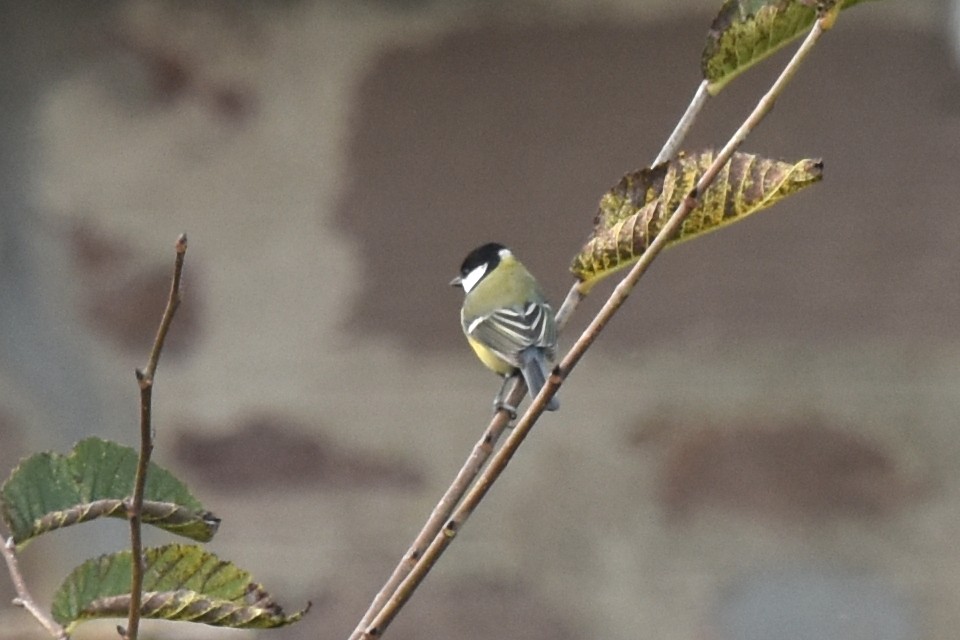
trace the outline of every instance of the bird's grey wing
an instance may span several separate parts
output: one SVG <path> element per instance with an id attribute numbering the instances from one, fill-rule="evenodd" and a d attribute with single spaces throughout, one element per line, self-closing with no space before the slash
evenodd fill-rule
<path id="1" fill-rule="evenodd" d="M 556 330 L 552 311 L 549 306 L 538 302 L 531 302 L 523 306 L 500 309 L 491 314 L 473 320 L 467 328 L 467 333 L 498 354 L 501 358 L 517 367 L 521 366 L 520 353 L 530 346 L 542 347 L 549 357 L 553 356 L 556 339 Z"/>

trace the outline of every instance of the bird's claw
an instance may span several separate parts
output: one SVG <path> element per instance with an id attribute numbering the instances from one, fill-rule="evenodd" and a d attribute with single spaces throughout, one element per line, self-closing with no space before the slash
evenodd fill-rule
<path id="1" fill-rule="evenodd" d="M 498 400 L 494 402 L 494 411 L 496 412 L 503 411 L 507 413 L 511 421 L 517 419 L 517 412 L 516 408 L 498 399 Z"/>

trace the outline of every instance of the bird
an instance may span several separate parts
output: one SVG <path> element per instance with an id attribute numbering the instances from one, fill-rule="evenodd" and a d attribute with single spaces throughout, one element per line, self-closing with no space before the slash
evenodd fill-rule
<path id="1" fill-rule="evenodd" d="M 549 363 L 556 357 L 557 333 L 555 315 L 536 280 L 507 246 L 491 241 L 472 250 L 462 262 L 459 274 L 449 285 L 462 288 L 465 294 L 460 316 L 462 329 L 470 346 L 484 365 L 505 379 L 494 401 L 494 410 L 506 410 L 515 418 L 516 408 L 505 404 L 504 397 L 508 381 L 519 372 L 523 376 L 532 397 L 536 397 L 549 375 Z M 546 405 L 546 410 L 556 411 L 560 403 L 554 396 Z"/>

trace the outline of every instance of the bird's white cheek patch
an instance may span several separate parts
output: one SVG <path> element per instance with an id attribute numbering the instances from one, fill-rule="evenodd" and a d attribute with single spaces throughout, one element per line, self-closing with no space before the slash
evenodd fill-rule
<path id="1" fill-rule="evenodd" d="M 471 291 L 485 274 L 487 268 L 487 264 L 482 264 L 472 270 L 462 278 L 462 286 L 465 292 Z"/>

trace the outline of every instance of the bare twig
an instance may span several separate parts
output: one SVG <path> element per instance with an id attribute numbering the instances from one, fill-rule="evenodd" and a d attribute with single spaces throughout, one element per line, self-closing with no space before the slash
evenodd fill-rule
<path id="1" fill-rule="evenodd" d="M 556 314 L 557 328 L 559 333 L 563 329 L 575 311 L 579 304 L 586 296 L 580 289 L 579 282 L 575 282 L 571 288 Z"/>
<path id="2" fill-rule="evenodd" d="M 382 608 L 358 636 L 364 640 L 380 637 L 415 590 L 504 469 L 566 377 L 626 300 L 639 280 L 662 250 L 677 234 L 684 220 L 694 208 L 700 196 L 713 181 L 735 151 L 769 112 L 777 99 L 821 36 L 832 24 L 827 17 L 816 22 L 804 41 L 774 83 L 719 153 L 692 190 L 684 199 L 626 276 L 617 286 L 600 311 L 566 355 L 498 451 L 494 454 L 489 463 L 422 555 Z M 582 299 L 583 295 L 575 285 L 565 303 Z M 568 313 L 562 317 L 564 321 L 569 317 Z"/>
<path id="3" fill-rule="evenodd" d="M 187 247 L 187 234 L 181 234 L 177 240 L 175 247 L 176 254 L 173 277 L 169 296 L 146 367 L 137 372 L 137 378 L 141 386 L 152 384 L 153 379 L 167 334 L 177 308 L 181 301 L 181 282 L 183 266 Z"/>
<path id="4" fill-rule="evenodd" d="M 181 301 L 180 285 L 187 243 L 187 236 L 183 233 L 178 239 L 175 246 L 176 254 L 173 277 L 169 296 L 146 367 L 136 370 L 136 376 L 140 390 L 140 433 L 141 441 L 133 495 L 127 506 L 127 514 L 130 525 L 131 537 L 131 597 L 127 628 L 120 630 L 126 640 L 136 640 L 138 635 L 144 573 L 142 539 L 142 509 L 146 479 L 153 447 L 152 424 L 151 418 L 153 381 L 165 339 L 176 311 Z"/>
<path id="5" fill-rule="evenodd" d="M 3 556 L 17 596 L 13 601 L 15 605 L 23 608 L 29 612 L 51 636 L 60 640 L 65 640 L 69 637 L 65 629 L 55 621 L 38 605 L 29 592 L 22 574 L 19 568 L 15 550 L 15 543 L 12 535 L 0 547 L 0 552 Z"/>
<path id="6" fill-rule="evenodd" d="M 693 98 L 678 123 L 651 166 L 654 166 L 672 158 L 677 152 L 684 139 L 710 96 L 708 89 L 709 84 L 708 80 L 703 80 L 699 86 Z"/>

